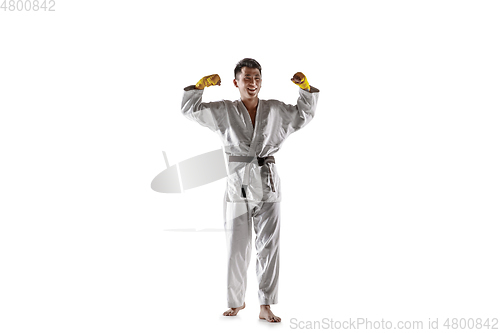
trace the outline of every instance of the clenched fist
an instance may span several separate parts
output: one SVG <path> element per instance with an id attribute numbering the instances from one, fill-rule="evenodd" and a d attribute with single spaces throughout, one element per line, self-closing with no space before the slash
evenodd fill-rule
<path id="1" fill-rule="evenodd" d="M 299 72 L 296 72 L 291 80 L 291 81 L 298 85 L 301 89 L 308 90 L 309 92 L 310 88 L 310 87 L 306 77 L 303 73 Z"/>
<path id="2" fill-rule="evenodd" d="M 219 75 L 217 74 L 212 74 L 214 75 L 209 75 L 204 77 L 198 81 L 198 82 L 195 86 L 196 89 L 200 89 L 200 90 L 210 86 L 217 85 L 221 86 L 221 80 Z"/>

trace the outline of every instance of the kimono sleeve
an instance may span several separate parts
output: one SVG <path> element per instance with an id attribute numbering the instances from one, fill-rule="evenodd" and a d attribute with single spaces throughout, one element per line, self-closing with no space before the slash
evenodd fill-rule
<path id="1" fill-rule="evenodd" d="M 189 119 L 197 122 L 201 125 L 207 127 L 212 131 L 218 131 L 219 129 L 218 123 L 226 114 L 225 105 L 223 101 L 203 103 L 202 100 L 203 90 L 194 89 L 194 86 L 189 86 L 184 89 L 181 110 L 182 114 Z"/>
<path id="2" fill-rule="evenodd" d="M 311 86 L 311 91 L 300 89 L 299 92 L 299 97 L 296 105 L 291 105 L 283 103 L 281 105 L 281 114 L 283 122 L 282 123 L 288 135 L 306 126 L 312 119 L 314 117 L 319 95 L 319 90 Z"/>

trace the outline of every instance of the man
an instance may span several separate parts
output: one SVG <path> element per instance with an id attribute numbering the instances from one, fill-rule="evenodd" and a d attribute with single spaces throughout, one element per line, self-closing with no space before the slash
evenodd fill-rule
<path id="1" fill-rule="evenodd" d="M 305 76 L 298 71 L 291 80 L 300 87 L 297 105 L 289 105 L 276 100 L 259 100 L 258 95 L 262 82 L 262 70 L 260 64 L 253 59 L 245 58 L 236 65 L 234 84 L 239 90 L 241 98 L 237 101 L 223 101 L 202 103 L 203 89 L 209 86 L 222 84 L 218 74 L 203 77 L 196 85 L 185 88 L 182 104 L 182 112 L 185 116 L 218 133 L 224 145 L 228 160 L 229 173 L 224 200 L 224 210 L 228 255 L 227 297 L 229 310 L 223 313 L 224 316 L 234 316 L 245 307 L 244 299 L 247 279 L 246 275 L 251 254 L 252 221 L 256 236 L 258 295 L 261 306 L 259 318 L 272 322 L 281 322 L 280 318 L 273 314 L 269 305 L 277 303 L 279 264 L 280 203 L 281 199 L 280 181 L 275 165 L 274 155 L 289 135 L 303 127 L 313 118 L 317 103 L 319 90 L 309 85 Z"/>

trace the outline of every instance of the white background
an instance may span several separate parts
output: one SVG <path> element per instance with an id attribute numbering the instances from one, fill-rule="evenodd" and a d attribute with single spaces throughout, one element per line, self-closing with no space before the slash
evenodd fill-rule
<path id="1" fill-rule="evenodd" d="M 426 326 L 429 318 L 491 318 L 500 314 L 499 226 L 500 60 L 500 3 L 494 1 L 199 1 L 56 1 L 55 12 L 0 12 L 0 138 L 1 142 L 0 325 L 1 332 L 146 332 L 292 330 L 290 322 L 363 317 L 373 321 L 422 320 Z M 283 322 L 277 326 L 259 320 L 254 260 L 249 269 L 246 308 L 235 318 L 221 317 L 226 307 L 226 253 L 224 232 L 169 232 L 175 228 L 222 228 L 223 180 L 179 194 L 161 194 L 150 190 L 151 180 L 165 168 L 162 151 L 166 151 L 171 164 L 222 147 L 217 135 L 180 115 L 182 88 L 209 74 L 220 73 L 223 86 L 206 89 L 204 101 L 240 98 L 232 83 L 234 65 L 245 56 L 257 59 L 263 67 L 263 85 L 260 97 L 295 103 L 298 88 L 289 80 L 297 70 L 306 74 L 310 83 L 321 90 L 316 118 L 306 127 L 290 137 L 276 157 L 282 183 L 281 271 L 279 304 L 272 307 Z"/>

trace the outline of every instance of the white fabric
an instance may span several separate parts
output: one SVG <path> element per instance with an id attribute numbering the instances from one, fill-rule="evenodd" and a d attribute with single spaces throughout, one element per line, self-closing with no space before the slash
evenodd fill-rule
<path id="1" fill-rule="evenodd" d="M 252 242 L 252 219 L 255 235 L 256 259 L 256 267 L 258 287 L 258 297 L 261 305 L 269 304 L 276 304 L 278 300 L 279 256 L 280 210 L 280 202 L 262 202 L 258 203 L 252 202 L 224 202 L 226 239 L 228 252 L 227 291 L 227 301 L 228 307 L 233 308 L 242 306 L 244 302 L 247 282 L 247 271 L 250 263 Z M 241 210 L 247 213 L 241 214 Z"/>
<path id="2" fill-rule="evenodd" d="M 259 304 L 277 304 L 279 268 L 279 242 L 281 187 L 276 165 L 272 163 L 259 166 L 255 159 L 253 163 L 239 162 L 228 162 L 229 174 L 224 199 L 224 214 L 228 253 L 228 282 L 227 292 L 228 306 L 232 308 L 243 305 L 246 288 L 246 275 L 251 254 L 252 221 L 256 237 L 257 263 L 257 276 L 259 287 Z M 182 112 L 185 116 L 218 133 L 223 143 L 226 155 L 260 157 L 273 156 L 280 148 L 287 137 L 304 126 L 313 118 L 317 103 L 319 90 L 311 86 L 311 92 L 300 89 L 297 105 L 289 105 L 276 100 L 259 100 L 254 127 L 247 109 L 241 100 L 202 103 L 203 90 L 196 90 L 191 86 L 185 88 L 182 104 Z M 246 188 L 246 197 L 242 196 L 242 185 Z"/>
<path id="3" fill-rule="evenodd" d="M 280 148 L 287 137 L 292 133 L 303 127 L 313 118 L 317 103 L 319 90 L 311 86 L 311 92 L 299 89 L 299 97 L 296 105 L 291 105 L 275 100 L 259 100 L 255 121 L 255 131 L 249 114 L 241 100 L 233 101 L 224 100 L 215 102 L 202 103 L 203 90 L 192 89 L 193 85 L 185 88 L 182 104 L 182 112 L 185 116 L 218 133 L 224 145 L 226 155 L 243 156 L 256 156 L 260 157 L 273 156 Z M 256 163 L 231 162 L 228 166 L 229 172 L 226 189 L 225 200 L 229 202 L 242 202 L 246 201 L 241 196 L 241 185 L 248 185 L 247 197 L 248 201 L 256 201 L 277 202 L 281 201 L 280 181 L 276 166 L 272 164 L 259 167 Z M 270 187 L 268 173 L 272 174 L 275 187 L 275 191 Z"/>

